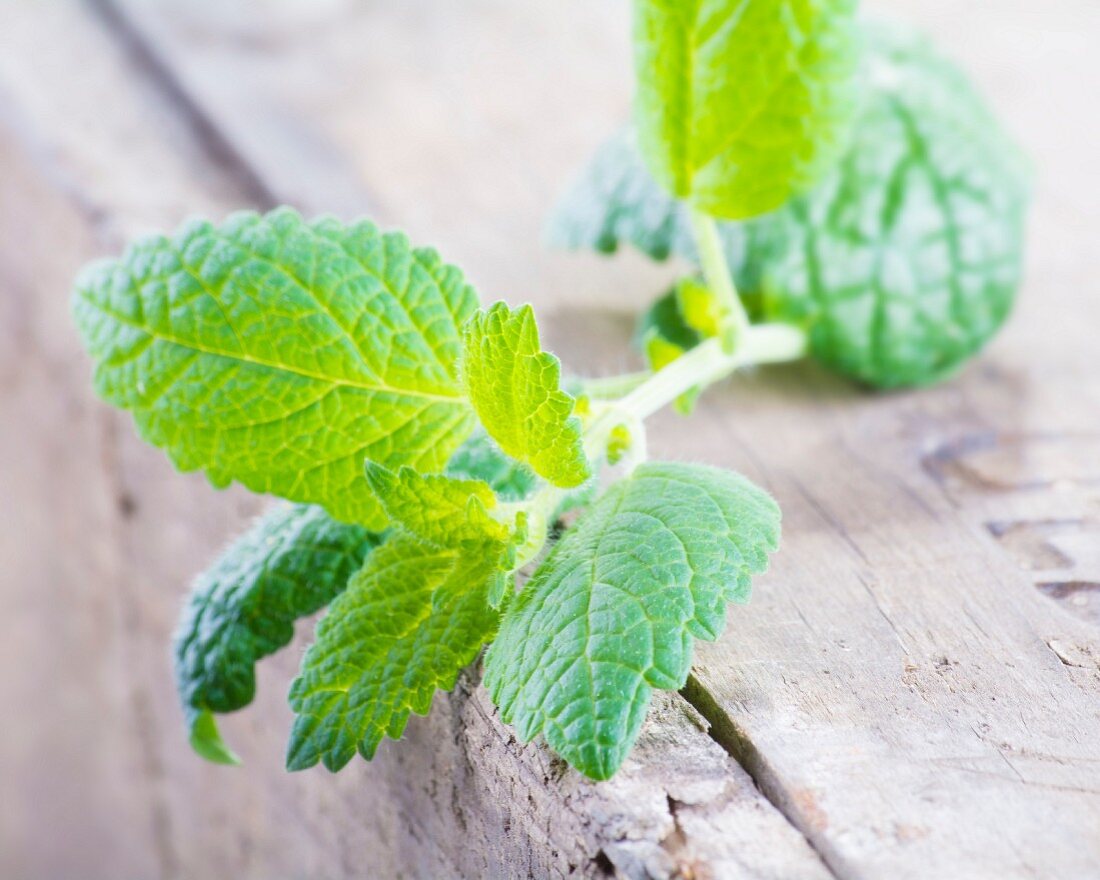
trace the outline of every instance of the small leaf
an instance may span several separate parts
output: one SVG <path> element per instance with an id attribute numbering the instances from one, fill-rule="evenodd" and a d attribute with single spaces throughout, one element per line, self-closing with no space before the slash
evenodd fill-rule
<path id="1" fill-rule="evenodd" d="M 483 480 L 502 500 L 511 502 L 524 500 L 535 490 L 538 479 L 530 469 L 504 453 L 499 447 L 482 429 L 478 429 L 453 455 L 446 469 L 448 475 L 461 479 Z"/>
<path id="2" fill-rule="evenodd" d="M 487 483 L 477 480 L 460 480 L 446 475 L 423 475 L 407 467 L 396 474 L 375 463 L 367 463 L 368 481 L 389 517 L 398 527 L 429 547 L 442 550 L 455 549 L 481 556 L 488 566 L 495 566 L 497 573 L 488 588 L 488 602 L 494 608 L 501 606 L 509 579 L 503 576 L 519 567 L 517 557 L 523 555 L 528 539 L 538 544 L 530 550 L 537 553 L 544 540 L 529 533 L 527 512 L 521 509 L 513 515 L 511 524 L 493 518 L 490 513 L 497 505 L 497 500 Z"/>
<path id="3" fill-rule="evenodd" d="M 672 255 L 698 262 L 693 235 L 685 206 L 666 193 L 654 180 L 638 152 L 633 128 L 627 128 L 601 146 L 589 164 L 557 204 L 548 222 L 548 239 L 557 246 L 575 249 L 585 248 L 612 254 L 623 243 L 629 244 L 655 260 L 663 260 Z M 743 296 L 759 289 L 759 273 L 771 251 L 783 244 L 774 240 L 776 233 L 769 221 L 773 215 L 766 215 L 744 223 L 719 222 L 718 229 L 736 286 Z"/>
<path id="4" fill-rule="evenodd" d="M 636 442 L 629 427 L 624 423 L 614 426 L 609 436 L 607 447 L 607 460 L 610 465 L 617 465 L 630 451 Z"/>
<path id="5" fill-rule="evenodd" d="M 741 218 L 768 212 L 814 183 L 839 155 L 853 108 L 854 67 L 857 58 L 854 20 L 855 0 L 694 0 L 671 3 L 666 0 L 634 0 L 634 37 L 637 84 L 636 115 L 642 153 L 654 175 L 669 192 L 716 217 Z"/>
<path id="6" fill-rule="evenodd" d="M 643 353 L 651 369 L 658 372 L 696 346 L 708 335 L 715 335 L 721 330 L 720 311 L 716 299 L 709 289 L 691 279 L 683 279 L 667 293 L 661 297 L 644 313 L 639 326 Z M 701 386 L 695 386 L 676 399 L 674 407 L 681 415 L 691 414 L 702 390 Z"/>
<path id="7" fill-rule="evenodd" d="M 323 505 L 336 518 L 382 529 L 385 520 L 366 486 L 361 468 L 367 457 L 394 468 L 403 464 L 438 472 L 476 424 L 457 377 L 461 326 L 477 307 L 476 296 L 456 268 L 444 264 L 433 250 L 414 249 L 402 234 L 382 233 L 367 221 L 347 227 L 330 218 L 307 223 L 287 208 L 264 215 L 237 213 L 218 228 L 204 222 L 187 225 L 174 238 L 154 237 L 136 244 L 119 260 L 94 263 L 78 279 L 73 303 L 76 320 L 96 364 L 95 389 L 109 402 L 132 411 L 142 437 L 165 450 L 181 470 L 204 469 L 217 486 L 237 480 L 252 490 Z"/>
<path id="8" fill-rule="evenodd" d="M 212 713 L 230 712 L 250 704 L 256 691 L 255 663 L 291 642 L 296 619 L 315 613 L 333 598 L 383 538 L 361 527 L 334 522 L 319 506 L 280 505 L 270 511 L 226 550 L 219 560 L 196 580 L 176 637 L 174 654 L 178 690 L 189 722 L 192 744 L 202 756 L 223 762 L 232 754 L 222 743 Z"/>
<path id="9" fill-rule="evenodd" d="M 677 304 L 684 323 L 699 334 L 701 338 L 713 338 L 720 334 L 724 325 L 723 311 L 718 299 L 709 288 L 689 277 L 680 281 L 675 288 Z"/>
<path id="10" fill-rule="evenodd" d="M 645 351 L 647 340 L 655 336 L 659 337 L 677 348 L 681 352 L 694 348 L 702 339 L 698 332 L 687 324 L 680 310 L 678 289 L 674 285 L 670 290 L 653 302 L 640 318 L 636 335 L 636 340 Z"/>
<path id="11" fill-rule="evenodd" d="M 874 90 L 864 106 L 851 150 L 833 173 L 812 194 L 791 203 L 775 219 L 787 244 L 764 271 L 761 288 L 765 318 L 807 324 L 812 355 L 837 371 L 881 388 L 927 384 L 950 375 L 997 331 L 1010 311 L 1020 280 L 1028 186 L 1020 157 L 965 78 L 921 40 L 893 31 L 875 31 L 877 50 L 866 75 Z"/>
<path id="12" fill-rule="evenodd" d="M 505 720 L 513 723 L 523 742 L 542 732 L 548 744 L 572 765 L 593 779 L 607 779 L 617 770 L 639 732 L 653 688 L 677 689 L 686 682 L 695 637 L 713 640 L 723 628 L 727 601 L 747 601 L 751 576 L 766 569 L 768 554 L 778 547 L 780 511 L 769 496 L 739 475 L 705 466 L 653 463 L 640 465 L 631 477 L 614 485 L 561 540 L 508 609 L 485 661 L 485 683 Z"/>
<path id="13" fill-rule="evenodd" d="M 482 425 L 507 454 L 530 466 L 535 472 L 555 485 L 568 488 L 580 485 L 590 476 L 590 469 L 584 452 L 580 420 L 572 416 L 575 400 L 560 388 L 560 365 L 556 357 L 541 350 L 534 314 L 528 305 L 511 311 L 505 303 L 497 303 L 487 310 L 478 312 L 465 326 L 462 371 L 465 386 Z"/>
<path id="14" fill-rule="evenodd" d="M 357 751 L 369 761 L 384 736 L 400 737 L 411 712 L 426 715 L 436 689 L 451 690 L 459 672 L 476 658 L 482 646 L 494 636 L 500 614 L 489 606 L 488 594 L 500 571 L 484 554 L 451 549 L 441 550 L 426 547 L 410 535 L 399 535 L 373 554 L 317 626 L 316 641 L 306 654 L 300 674 L 291 688 L 290 703 L 297 715 L 291 735 L 287 761 L 288 770 L 303 770 L 321 761 L 332 772 L 344 767 Z"/>
<path id="15" fill-rule="evenodd" d="M 492 518 L 489 513 L 498 502 L 488 484 L 475 480 L 461 480 L 443 475 L 423 475 L 406 466 L 395 473 L 376 463 L 368 462 L 366 467 L 368 483 L 392 521 L 424 542 L 436 547 L 451 547 L 467 541 L 505 543 L 512 533 L 508 526 Z"/>
<path id="16" fill-rule="evenodd" d="M 208 710 L 197 711 L 188 707 L 187 713 L 190 717 L 188 725 L 190 732 L 189 743 L 198 755 L 215 764 L 230 765 L 241 765 L 240 759 L 223 741 L 213 714 Z"/>
<path id="17" fill-rule="evenodd" d="M 655 371 L 659 371 L 683 355 L 685 350 L 679 346 L 670 342 L 655 331 L 651 331 L 645 342 L 644 354 L 651 369 Z"/>

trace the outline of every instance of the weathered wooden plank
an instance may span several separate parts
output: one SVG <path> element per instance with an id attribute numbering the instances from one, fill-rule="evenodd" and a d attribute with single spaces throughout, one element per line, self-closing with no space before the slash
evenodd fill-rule
<path id="1" fill-rule="evenodd" d="M 675 694 L 661 700 L 627 769 L 609 784 L 588 784 L 536 746 L 519 748 L 471 682 L 411 724 L 405 743 L 386 745 L 373 765 L 359 763 L 335 778 L 319 772 L 288 777 L 280 768 L 289 715 L 284 693 L 298 656 L 290 650 L 261 670 L 260 697 L 252 710 L 226 721 L 227 735 L 249 759 L 243 772 L 205 766 L 191 755 L 182 735 L 166 651 L 184 585 L 195 567 L 257 511 L 261 503 L 243 492 L 213 493 L 201 477 L 175 474 L 159 454 L 138 443 L 125 416 L 110 413 L 90 398 L 88 368 L 67 318 L 68 281 L 78 265 L 137 231 L 174 225 L 180 216 L 265 202 L 277 190 L 216 129 L 198 117 L 189 95 L 162 84 L 157 64 L 77 3 L 25 3 L 6 6 L 0 72 L 5 114 L 0 120 L 0 275 L 4 288 L 0 358 L 0 459 L 21 465 L 2 469 L 4 601 L 20 610 L 4 621 L 3 645 L 14 652 L 0 675 L 5 705 L 21 707 L 33 721 L 0 740 L 0 768 L 13 785 L 0 819 L 0 872 L 7 876 L 276 876 L 541 877 L 620 876 L 827 877 L 830 873 L 805 840 L 759 793 L 748 776 L 702 729 L 699 717 Z"/>
<path id="2" fill-rule="evenodd" d="M 776 491 L 787 514 L 787 545 L 771 577 L 719 646 L 703 649 L 691 697 L 714 722 L 717 732 L 842 876 L 1092 877 L 1100 868 L 1100 755 L 1097 743 L 1100 679 L 1095 626 L 1097 498 L 1095 470 L 1099 397 L 1091 332 L 1098 316 L 1096 282 L 1080 255 L 1089 254 L 1100 220 L 1083 180 L 1095 179 L 1089 146 L 1098 136 L 1096 116 L 1081 112 L 1083 83 L 1097 76 L 1086 35 L 1100 24 L 1095 4 L 1074 0 L 1044 5 L 1040 40 L 1030 3 L 890 3 L 930 28 L 953 53 L 969 61 L 1041 168 L 1029 288 L 1014 325 L 982 362 L 943 389 L 911 395 L 868 398 L 807 368 L 766 373 L 712 399 L 686 433 L 670 418 L 659 424 L 653 450 L 741 467 Z M 558 305 L 593 298 L 592 279 L 618 278 L 607 303 L 631 299 L 649 280 L 634 266 L 613 277 L 580 259 L 580 286 L 572 286 L 560 264 L 531 252 L 533 204 L 514 178 L 530 175 L 542 205 L 571 162 L 625 109 L 628 73 L 619 29 L 590 32 L 599 58 L 578 68 L 601 97 L 579 101 L 572 83 L 542 83 L 527 64 L 558 75 L 563 65 L 543 65 L 545 46 L 555 47 L 553 27 L 509 61 L 507 91 L 499 96 L 501 59 L 477 65 L 478 29 L 512 35 L 521 16 L 484 3 L 471 16 L 440 4 L 416 3 L 394 12 L 358 7 L 321 46 L 373 46 L 377 53 L 334 54 L 333 80 L 370 83 L 374 88 L 306 113 L 311 125 L 358 160 L 355 171 L 397 221 L 461 246 L 473 267 L 511 297 Z M 180 72 L 199 67 L 194 21 L 224 22 L 226 13 L 191 6 L 136 16 Z M 448 49 L 412 29 L 427 19 L 446 23 L 461 49 Z M 529 94 L 568 97 L 569 112 L 528 114 Z M 490 214 L 515 234 L 490 243 L 468 214 Z M 502 151 L 497 123 L 479 138 L 464 114 L 510 124 Z M 521 290 L 510 289 L 518 259 L 539 270 Z M 563 332 L 555 341 L 583 363 L 584 347 Z M 417 70 L 395 84 L 384 72 L 407 67 L 413 51 Z M 245 91 L 278 101 L 278 92 L 256 81 Z M 292 27 L 279 32 L 289 55 L 295 42 Z M 545 26 L 551 13 L 523 11 Z M 592 20 L 574 9 L 575 27 Z M 594 114 L 564 125 L 568 114 Z M 224 50 L 226 70 L 239 63 Z"/>
<path id="3" fill-rule="evenodd" d="M 436 0 L 415 0 L 394 4 L 340 0 L 271 4 L 260 17 L 249 2 L 135 0 L 96 0 L 123 15 L 246 158 L 262 171 L 281 197 L 310 211 L 352 215 L 367 210 L 382 223 L 407 230 L 415 239 L 443 244 L 448 257 L 468 270 L 486 298 L 530 301 L 540 310 L 588 306 L 636 308 L 640 298 L 661 289 L 675 273 L 630 256 L 614 265 L 593 256 L 565 259 L 542 246 L 543 223 L 551 205 L 594 146 L 628 119 L 631 91 L 628 4 L 620 0 L 603 3 L 569 0 L 548 4 L 474 0 L 457 4 Z"/>
<path id="4" fill-rule="evenodd" d="M 944 33 L 964 58 L 982 48 L 980 72 L 1039 167 L 1028 283 L 1014 321 L 982 361 L 940 390 L 869 399 L 805 370 L 780 372 L 711 399 L 688 436 L 667 421 L 655 448 L 741 467 L 768 482 L 786 511 L 786 545 L 753 604 L 718 648 L 702 650 L 697 675 L 731 744 L 743 749 L 747 765 L 843 877 L 1093 877 L 1100 867 L 1100 634 L 1087 611 L 1096 579 L 1100 397 L 1093 332 L 1100 310 L 1087 256 L 1100 224 L 1100 213 L 1080 181 L 1094 174 L 1086 145 L 1097 137 L 1096 121 L 1077 114 L 1080 76 L 1095 76 L 1095 64 L 1080 30 L 1100 23 L 1096 7 L 1078 3 L 1050 6 L 1041 46 L 1023 24 L 1028 11 L 1008 3 L 949 7 L 960 26 Z M 947 16 L 933 5 L 930 21 Z"/>
<path id="5" fill-rule="evenodd" d="M 89 373 L 68 315 L 68 284 L 79 263 L 125 235 L 167 222 L 181 212 L 213 209 L 222 197 L 245 198 L 202 152 L 176 114 L 134 77 L 133 67 L 96 23 L 82 18 L 73 4 L 6 3 L 0 18 L 0 373 L 0 586 L 5 612 L 0 618 L 0 697 L 9 714 L 0 739 L 0 778 L 4 779 L 0 826 L 0 874 L 12 877 L 152 877 L 173 875 L 179 863 L 165 803 L 163 762 L 150 714 L 165 680 L 165 646 L 145 643 L 150 612 L 173 605 L 184 580 L 166 568 L 134 570 L 126 556 L 128 514 L 144 500 L 120 482 L 117 458 L 128 454 L 125 438 L 131 428 L 91 399 Z M 199 553 L 215 545 L 212 530 L 233 528 L 237 518 L 223 501 L 220 513 L 211 505 L 193 540 Z"/>
<path id="6" fill-rule="evenodd" d="M 762 785 L 812 839 L 841 877 L 951 876 L 965 867 L 977 876 L 1024 877 L 1040 866 L 1052 876 L 1089 877 L 1100 863 L 1100 746 L 1093 735 L 1100 720 L 1100 644 L 1096 629 L 1067 616 L 1040 593 L 966 507 L 957 507 L 922 468 L 922 456 L 945 440 L 974 429 L 974 398 L 982 398 L 985 380 L 976 372 L 952 389 L 870 403 L 817 386 L 827 403 L 804 402 L 794 414 L 780 409 L 795 392 L 773 380 L 713 401 L 699 416 L 688 442 L 669 424 L 655 446 L 677 456 L 697 454 L 754 473 L 776 493 L 785 512 L 786 547 L 754 600 L 719 646 L 701 648 L 695 672 L 710 704 L 691 698 L 720 727 Z M 764 458 L 745 425 L 775 438 Z M 798 431 L 812 418 L 813 431 Z"/>

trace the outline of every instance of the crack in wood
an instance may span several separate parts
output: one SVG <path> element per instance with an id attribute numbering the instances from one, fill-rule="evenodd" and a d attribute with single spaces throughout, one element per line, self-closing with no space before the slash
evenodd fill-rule
<path id="1" fill-rule="evenodd" d="M 815 801 L 811 802 L 805 795 L 788 790 L 766 758 L 744 731 L 739 728 L 700 681 L 693 675 L 689 675 L 687 682 L 679 693 L 709 724 L 708 735 L 720 746 L 744 769 L 761 793 L 803 838 L 832 877 L 842 880 L 848 875 L 840 857 L 819 833 L 827 822 Z"/>

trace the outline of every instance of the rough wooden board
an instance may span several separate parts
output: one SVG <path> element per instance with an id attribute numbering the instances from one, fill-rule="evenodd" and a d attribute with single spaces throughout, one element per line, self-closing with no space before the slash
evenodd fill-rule
<path id="1" fill-rule="evenodd" d="M 1090 265 L 1100 224 L 1092 150 L 1098 134 L 1096 118 L 1078 111 L 1082 82 L 1096 81 L 1097 65 L 1086 35 L 1100 25 L 1096 4 L 1066 2 L 1037 8 L 1024 4 L 920 4 L 928 21 L 943 24 L 944 41 L 975 66 L 1038 167 L 1027 287 L 1013 323 L 981 362 L 940 390 L 878 398 L 859 396 L 808 370 L 777 371 L 710 398 L 688 433 L 666 419 L 651 448 L 743 468 L 775 489 L 785 512 L 785 547 L 753 603 L 719 647 L 702 649 L 697 673 L 734 745 L 741 744 L 753 774 L 813 840 L 840 876 L 1096 877 L 1100 867 L 1100 632 L 1087 612 L 1096 575 L 1100 393 L 1094 330 L 1100 320 L 1100 286 Z M 1060 561 L 995 537 L 995 526 L 1059 522 Z M 1077 587 L 1036 589 L 1036 581 Z M 763 445 L 754 436 L 783 439 Z"/>
<path id="2" fill-rule="evenodd" d="M 5 613 L 0 616 L 0 697 L 9 714 L 0 741 L 0 875 L 8 877 L 151 877 L 167 875 L 175 864 L 163 794 L 163 765 L 150 737 L 151 675 L 164 673 L 165 644 L 147 651 L 141 636 L 158 595 L 174 606 L 173 589 L 156 589 L 174 574 L 163 568 L 135 570 L 126 557 L 127 510 L 140 501 L 120 487 L 115 457 L 131 428 L 91 399 L 88 367 L 69 319 L 67 287 L 77 264 L 125 235 L 162 224 L 179 213 L 219 204 L 215 191 L 242 198 L 208 158 L 197 168 L 198 146 L 187 139 L 187 128 L 159 99 L 132 82 L 132 68 L 98 26 L 75 15 L 73 5 L 5 4 L 0 39 L 0 493 L 0 588 Z M 195 544 L 205 550 L 215 529 L 233 527 L 210 507 Z M 107 194 L 114 199 L 112 212 L 103 211 Z"/>
<path id="3" fill-rule="evenodd" d="M 618 129 L 628 116 L 631 89 L 628 6 L 624 0 L 557 0 L 553 3 L 517 3 L 500 0 L 405 0 L 395 3 L 372 0 L 292 0 L 268 5 L 260 18 L 246 1 L 96 0 L 120 11 L 242 152 L 279 183 L 278 194 L 312 211 L 354 215 L 368 209 L 380 222 L 407 230 L 414 240 L 435 243 L 473 279 L 486 298 L 531 302 L 541 311 L 578 307 L 633 307 L 639 295 L 662 290 L 675 273 L 630 255 L 614 266 L 592 255 L 565 260 L 542 245 L 543 223 L 552 204 L 597 143 Z M 340 157 L 340 173 L 314 167 L 328 154 Z"/>
<path id="4" fill-rule="evenodd" d="M 715 398 L 699 411 L 689 439 L 667 421 L 650 446 L 675 457 L 700 456 L 757 476 L 777 495 L 785 514 L 785 547 L 753 601 L 718 646 L 700 648 L 695 674 L 715 705 L 692 699 L 717 724 L 761 784 L 807 834 L 841 877 L 953 876 L 1026 877 L 1039 868 L 1057 877 L 1090 877 L 1100 863 L 1100 664 L 1100 639 L 1095 629 L 1067 615 L 1042 595 L 965 506 L 956 508 L 922 467 L 922 456 L 941 441 L 974 430 L 974 398 L 984 397 L 982 376 L 976 373 L 957 388 L 873 403 L 847 398 L 820 382 L 816 403 L 775 379 Z M 745 425 L 785 441 L 756 448 Z M 813 418 L 814 432 L 800 432 L 791 403 L 803 422 Z M 805 374 L 785 377 L 791 382 L 816 384 Z"/>
<path id="5" fill-rule="evenodd" d="M 868 398 L 808 370 L 779 371 L 712 398 L 688 431 L 666 419 L 656 433 L 654 451 L 741 467 L 776 490 L 787 514 L 787 542 L 775 571 L 719 648 L 703 649 L 696 698 L 728 742 L 843 876 L 1093 876 L 1100 868 L 1097 636 L 1090 619 L 1098 503 L 1094 479 L 1069 465 L 1070 447 L 1095 449 L 1100 399 L 1096 386 L 1097 285 L 1086 261 L 1100 226 L 1095 200 L 1096 114 L 1082 113 L 1082 84 L 1098 76 L 1088 37 L 1100 26 L 1096 4 L 1075 0 L 1036 6 L 1018 1 L 881 3 L 923 23 L 972 67 L 1040 168 L 1029 290 L 1019 317 L 983 363 L 946 388 L 917 395 Z M 410 179 L 421 199 L 403 216 L 397 198 L 378 201 L 407 225 L 421 225 L 441 242 L 478 234 L 463 207 L 483 217 L 498 206 L 454 189 L 454 173 L 430 159 L 443 152 L 453 159 L 451 128 L 430 119 L 413 142 L 396 135 L 421 122 L 400 110 L 409 96 L 468 95 L 479 74 L 434 53 L 392 93 L 382 77 L 356 77 L 355 72 L 393 69 L 402 49 L 386 45 L 379 60 L 338 56 L 339 80 L 373 82 L 377 88 L 347 105 L 336 101 L 308 114 L 311 124 L 360 160 L 360 179 L 401 187 Z M 372 26 L 409 41 L 413 17 L 430 6 L 414 3 L 415 11 L 389 15 L 368 4 L 325 45 L 360 45 Z M 598 122 L 588 117 L 572 126 L 555 125 L 542 145 L 531 136 L 524 157 L 549 178 L 569 151 L 562 128 L 599 140 Z M 1068 520 L 1058 545 L 1063 573 L 1037 590 L 1026 532 Z M 155 40 L 185 70 L 185 49 L 197 48 L 178 18 L 211 16 L 190 5 L 150 26 Z M 600 68 L 601 111 L 625 105 L 625 67 L 604 33 L 615 67 Z M 472 258 L 511 268 L 517 234 L 505 247 L 471 247 Z M 534 281 L 509 297 L 568 303 L 573 289 L 554 295 Z M 1035 456 L 1053 458 L 1056 467 L 1034 485 L 1024 474 Z M 519 187 L 505 175 L 489 188 L 508 206 Z M 1002 521 L 1025 524 L 1014 545 L 993 534 Z M 475 168 L 481 153 L 500 159 L 486 140 L 463 151 Z M 584 349 L 566 335 L 555 340 L 583 363 Z M 632 268 L 614 290 L 642 290 Z M 1007 490 L 980 475 L 991 468 L 1009 481 Z M 1048 547 L 1038 565 L 1057 564 Z M 473 262 L 473 275 L 496 271 Z M 385 111 L 385 137 L 375 116 Z"/>
<path id="6" fill-rule="evenodd" d="M 127 419 L 92 401 L 87 366 L 67 319 L 68 281 L 78 265 L 136 231 L 169 225 L 190 212 L 217 213 L 266 198 L 267 185 L 200 124 L 179 94 L 166 100 L 145 61 L 120 45 L 77 5 L 27 3 L 6 8 L 0 71 L 5 113 L 0 122 L 0 275 L 5 295 L 0 304 L 0 460 L 20 464 L 0 470 L 4 498 L 2 595 L 18 612 L 3 619 L 3 704 L 22 708 L 13 735 L 0 737 L 0 766 L 16 797 L 5 797 L 0 815 L 0 875 L 22 877 L 399 876 L 594 876 L 616 867 L 626 877 L 685 875 L 773 878 L 829 876 L 820 859 L 726 754 L 695 725 L 684 701 L 670 695 L 649 723 L 632 766 L 612 782 L 594 786 L 558 765 L 538 746 L 519 748 L 494 718 L 479 690 L 439 701 L 429 719 L 414 719 L 405 743 L 387 745 L 373 765 L 357 764 L 336 778 L 320 772 L 287 777 L 280 768 L 289 715 L 283 694 L 297 662 L 294 650 L 261 668 L 258 704 L 225 724 L 227 735 L 249 761 L 243 772 L 203 765 L 184 743 L 167 660 L 167 646 L 185 584 L 197 561 L 207 558 L 261 506 L 244 492 L 213 493 L 201 477 L 176 475 L 159 454 L 137 442 Z"/>

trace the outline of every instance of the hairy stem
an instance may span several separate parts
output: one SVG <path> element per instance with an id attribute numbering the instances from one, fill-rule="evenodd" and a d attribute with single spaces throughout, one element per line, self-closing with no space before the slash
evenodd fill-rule
<path id="1" fill-rule="evenodd" d="M 689 213 L 692 228 L 704 276 L 711 290 L 717 298 L 727 323 L 726 349 L 731 350 L 738 345 L 741 337 L 750 327 L 750 319 L 739 296 L 727 263 L 715 220 L 709 215 L 692 208 Z"/>
<path id="2" fill-rule="evenodd" d="M 732 353 L 727 353 L 717 338 L 707 340 L 656 373 L 616 403 L 617 408 L 629 413 L 638 419 L 645 419 L 694 387 L 706 386 L 726 377 L 737 369 L 746 365 L 784 362 L 799 359 L 805 354 L 807 341 L 804 331 L 790 325 L 777 323 L 744 326 L 737 347 Z"/>
<path id="3" fill-rule="evenodd" d="M 650 378 L 653 372 L 647 370 L 625 374 L 586 379 L 582 383 L 583 393 L 594 399 L 601 400 L 615 399 L 623 396 Z"/>
<path id="4" fill-rule="evenodd" d="M 657 372 L 635 373 L 584 382 L 585 392 L 598 399 L 593 403 L 593 416 L 584 429 L 584 451 L 591 461 L 599 462 L 605 454 L 612 433 L 618 425 L 628 424 L 634 444 L 624 461 L 627 474 L 646 457 L 646 442 L 644 420 L 695 387 L 705 387 L 722 379 L 744 366 L 797 360 L 804 356 L 807 346 L 807 335 L 798 327 L 781 323 L 750 324 L 746 321 L 738 334 L 736 347 L 731 351 L 717 338 L 708 339 Z M 546 483 L 532 498 L 520 503 L 499 506 L 494 513 L 510 522 L 518 508 L 526 509 L 530 518 L 531 537 L 517 558 L 517 569 L 535 558 L 545 542 L 550 517 L 569 491 Z M 608 399 L 593 391 L 593 386 L 604 392 Z M 624 396 L 614 396 L 616 389 Z"/>

